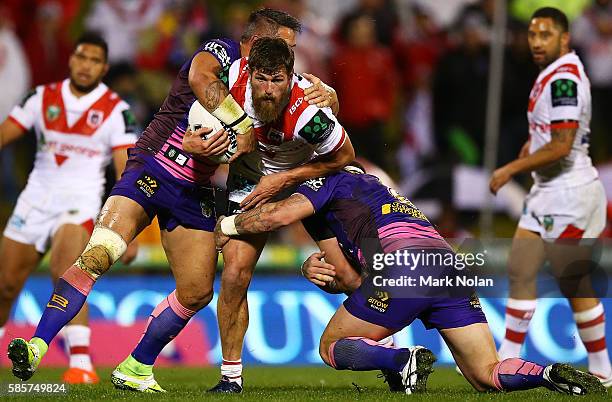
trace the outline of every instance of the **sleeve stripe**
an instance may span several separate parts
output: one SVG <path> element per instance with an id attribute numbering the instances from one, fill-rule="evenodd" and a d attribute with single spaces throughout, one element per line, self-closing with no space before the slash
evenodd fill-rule
<path id="1" fill-rule="evenodd" d="M 556 121 L 552 121 L 550 125 L 551 129 L 558 129 L 576 128 L 580 127 L 578 121 L 572 120 L 560 120 Z"/>
<path id="2" fill-rule="evenodd" d="M 28 131 L 28 127 L 27 129 L 18 119 L 11 115 L 9 115 L 8 118 L 8 120 L 10 120 L 21 128 L 22 130 L 27 131 Z"/>
<path id="3" fill-rule="evenodd" d="M 135 146 L 135 144 L 131 143 L 130 144 L 126 144 L 114 146 L 111 148 L 113 152 L 117 150 L 130 148 Z"/>
<path id="4" fill-rule="evenodd" d="M 342 128 L 342 135 L 337 145 L 333 148 L 331 152 L 327 153 L 329 154 L 334 153 L 340 148 L 344 145 L 346 138 L 346 134 L 344 128 Z"/>

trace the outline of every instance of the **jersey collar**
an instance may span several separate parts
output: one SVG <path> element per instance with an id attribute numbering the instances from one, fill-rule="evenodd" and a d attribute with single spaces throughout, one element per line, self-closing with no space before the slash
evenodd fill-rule
<path id="1" fill-rule="evenodd" d="M 104 83 L 100 83 L 96 88 L 89 93 L 81 97 L 76 97 L 71 91 L 69 87 L 70 79 L 65 79 L 62 83 L 62 94 L 63 98 L 68 102 L 65 103 L 77 103 L 92 104 L 104 94 L 108 89 Z"/>

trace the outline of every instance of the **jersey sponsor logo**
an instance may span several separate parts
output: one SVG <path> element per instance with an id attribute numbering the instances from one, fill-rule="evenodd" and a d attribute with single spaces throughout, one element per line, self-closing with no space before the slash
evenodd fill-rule
<path id="1" fill-rule="evenodd" d="M 476 293 L 474 293 L 470 296 L 469 300 L 470 306 L 475 309 L 481 310 L 482 309 L 480 301 Z"/>
<path id="2" fill-rule="evenodd" d="M 334 121 L 327 116 L 322 110 L 318 110 L 316 114 L 312 118 L 299 132 L 299 135 L 311 144 L 317 144 L 322 142 L 330 136 L 334 129 L 335 125 Z"/>
<path id="3" fill-rule="evenodd" d="M 165 153 L 164 154 L 167 158 L 173 161 L 179 165 L 179 166 L 184 167 L 190 159 L 184 154 L 176 147 L 172 145 L 169 145 Z"/>
<path id="4" fill-rule="evenodd" d="M 46 115 L 47 120 L 52 121 L 56 120 L 60 115 L 61 111 L 61 110 L 60 106 L 53 104 L 48 106 L 45 113 Z"/>
<path id="5" fill-rule="evenodd" d="M 201 201 L 200 200 L 200 205 L 202 214 L 205 218 L 209 218 L 213 215 L 214 211 L 214 200 L 206 199 Z"/>
<path id="6" fill-rule="evenodd" d="M 299 97 L 290 108 L 289 111 L 290 115 L 293 115 L 297 109 L 303 102 L 303 97 Z"/>
<path id="7" fill-rule="evenodd" d="M 542 225 L 547 232 L 549 232 L 553 229 L 554 223 L 554 218 L 550 215 L 545 215 L 542 220 Z"/>
<path id="8" fill-rule="evenodd" d="M 366 307 L 381 313 L 386 313 L 389 307 L 390 302 L 390 298 L 388 293 L 383 291 L 375 291 L 373 295 L 369 296 L 366 301 Z"/>
<path id="9" fill-rule="evenodd" d="M 408 215 L 416 219 L 425 220 L 423 221 L 428 221 L 425 215 L 418 209 L 404 203 L 398 202 L 394 202 L 389 204 L 382 204 L 382 215 L 393 213 L 399 213 Z"/>
<path id="10" fill-rule="evenodd" d="M 156 178 L 150 175 L 143 173 L 138 179 L 135 184 L 138 189 L 139 189 L 149 198 L 155 194 L 159 186 Z"/>
<path id="11" fill-rule="evenodd" d="M 578 95 L 578 89 L 577 84 L 573 80 L 567 79 L 557 79 L 552 83 L 551 88 L 551 98 L 553 107 L 564 106 L 578 106 L 578 101 L 577 97 Z"/>
<path id="12" fill-rule="evenodd" d="M 304 185 L 308 187 L 314 191 L 319 191 L 324 184 L 326 179 L 325 177 L 319 177 L 321 178 L 316 178 L 308 180 L 304 182 Z"/>
<path id="13" fill-rule="evenodd" d="M 124 121 L 125 129 L 125 133 L 128 134 L 135 133 L 136 131 L 137 124 L 136 119 L 134 115 L 131 111 L 130 109 L 125 109 L 127 110 L 122 111 L 122 116 Z"/>
<path id="14" fill-rule="evenodd" d="M 104 120 L 104 112 L 100 110 L 92 109 L 88 111 L 88 112 L 86 121 L 87 125 L 93 128 L 97 128 L 101 125 Z"/>
<path id="15" fill-rule="evenodd" d="M 226 49 L 220 44 L 216 42 L 209 42 L 204 46 L 204 50 L 214 55 L 219 61 L 222 67 L 223 68 L 231 64 L 231 60 L 228 54 Z"/>

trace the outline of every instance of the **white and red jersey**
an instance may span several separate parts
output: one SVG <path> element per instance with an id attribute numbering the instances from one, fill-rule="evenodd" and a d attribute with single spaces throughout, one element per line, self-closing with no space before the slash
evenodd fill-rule
<path id="1" fill-rule="evenodd" d="M 591 104 L 590 83 L 580 60 L 576 54 L 572 52 L 559 58 L 541 71 L 530 93 L 528 108 L 528 117 L 530 138 L 531 142 L 529 152 L 533 153 L 543 146 L 551 141 L 551 130 L 557 128 L 576 128 L 577 130 L 572 148 L 569 155 L 553 165 L 536 170 L 532 174 L 536 185 L 547 188 L 572 187 L 588 183 L 598 177 L 597 171 L 593 166 L 588 153 L 591 111 Z"/>
<path id="2" fill-rule="evenodd" d="M 9 118 L 26 130 L 34 128 L 37 138 L 37 150 L 34 166 L 28 180 L 28 184 L 44 186 L 51 191 L 88 192 L 102 196 L 105 180 L 105 169 L 111 159 L 113 150 L 131 146 L 135 143 L 134 124 L 128 104 L 102 83 L 89 93 L 79 98 L 73 95 L 69 88 L 69 79 L 60 82 L 39 86 L 19 105 L 14 107 L 10 114 Z"/>
<path id="3" fill-rule="evenodd" d="M 243 161 L 253 170 L 258 169 L 263 174 L 270 174 L 291 169 L 309 162 L 315 156 L 333 153 L 341 147 L 345 140 L 346 133 L 333 114 L 330 108 L 321 108 L 304 101 L 304 90 L 313 84 L 303 77 L 294 74 L 291 85 L 291 91 L 288 103 L 281 115 L 274 123 L 264 124 L 258 121 L 254 112 L 247 58 L 242 58 L 233 63 L 229 72 L 229 82 L 230 92 L 246 113 L 253 119 L 258 142 L 258 150 L 246 156 Z M 248 162 L 261 159 L 261 164 L 257 167 Z"/>

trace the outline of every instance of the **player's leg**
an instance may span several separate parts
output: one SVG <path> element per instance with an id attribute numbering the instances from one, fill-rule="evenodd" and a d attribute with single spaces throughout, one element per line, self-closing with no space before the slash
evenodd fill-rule
<path id="1" fill-rule="evenodd" d="M 69 370 L 64 373 L 63 381 L 69 383 L 98 383 L 99 379 L 92 365 L 89 351 L 91 331 L 88 325 L 88 307 L 86 302 L 81 309 L 68 325 L 64 329 L 64 336 L 69 354 Z M 50 269 L 53 281 L 57 282 L 67 269 L 81 254 L 87 244 L 90 233 L 84 225 L 69 223 L 59 225 L 52 238 L 51 246 Z M 93 221 L 89 221 L 89 225 L 93 225 Z"/>
<path id="2" fill-rule="evenodd" d="M 536 307 L 536 282 L 538 271 L 545 260 L 544 243 L 538 234 L 518 226 L 512 242 L 508 263 L 508 272 L 510 287 L 510 293 L 506 308 L 506 314 L 505 318 L 506 332 L 500 347 L 499 352 L 501 358 L 519 357 L 528 329 L 529 324 Z"/>
<path id="3" fill-rule="evenodd" d="M 441 329 L 440 332 L 460 369 L 473 387 L 479 391 L 492 390 L 509 391 L 522 390 L 543 387 L 564 393 L 581 394 L 601 393 L 606 391 L 596 377 L 576 370 L 566 364 L 554 364 L 545 367 L 519 358 L 511 358 L 500 361 L 495 350 L 495 345 L 489 328 L 486 323 L 476 323 L 462 327 Z"/>
<path id="4" fill-rule="evenodd" d="M 0 270 L 0 341 L 4 334 L 4 327 L 8 320 L 12 305 L 21 291 L 25 282 L 30 274 L 36 267 L 42 258 L 42 254 L 37 251 L 34 245 L 22 243 L 2 235 L 0 242 Z"/>
<path id="5" fill-rule="evenodd" d="M 176 289 L 161 302 L 152 312 L 142 337 L 131 354 L 114 371 L 111 379 L 117 388 L 145 392 L 165 392 L 153 378 L 153 364 L 164 347 L 176 337 L 196 312 L 208 305 L 213 295 L 213 287 L 217 258 L 213 232 L 186 228 L 179 226 L 171 231 L 162 230 L 162 243 L 176 282 Z"/>
<path id="6" fill-rule="evenodd" d="M 247 298 L 247 292 L 256 263 L 267 240 L 267 233 L 229 240 L 223 249 L 224 266 L 221 281 L 221 285 L 217 307 L 217 312 L 222 349 L 222 356 L 223 360 L 221 368 L 222 380 L 209 391 L 213 392 L 241 392 L 242 384 L 242 370 L 241 357 L 244 339 L 248 325 L 249 320 Z"/>
<path id="7" fill-rule="evenodd" d="M 360 318 L 352 314 L 342 305 L 336 312 L 327 326 L 321 338 L 319 349 L 320 355 L 325 363 L 338 370 L 349 370 L 358 371 L 381 370 L 386 378 L 392 391 L 401 391 L 406 393 L 425 392 L 428 375 L 433 371 L 432 367 L 436 357 L 428 350 L 422 347 L 408 348 L 397 348 L 381 345 L 377 341 L 391 335 L 396 331 Z"/>
<path id="8" fill-rule="evenodd" d="M 44 311 L 33 338 L 30 342 L 17 338 L 9 346 L 9 356 L 13 362 L 13 373 L 24 381 L 30 378 L 47 350 L 50 342 L 65 325 L 72 320 L 81 309 L 96 279 L 108 270 L 113 263 L 121 256 L 127 247 L 127 243 L 132 241 L 137 234 L 150 223 L 150 218 L 140 204 L 124 196 L 111 196 L 105 203 L 85 250 L 77 259 L 75 263 L 67 269 L 58 281 L 51 297 Z"/>

